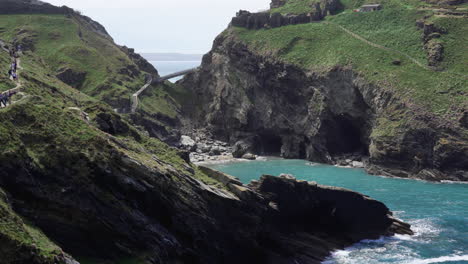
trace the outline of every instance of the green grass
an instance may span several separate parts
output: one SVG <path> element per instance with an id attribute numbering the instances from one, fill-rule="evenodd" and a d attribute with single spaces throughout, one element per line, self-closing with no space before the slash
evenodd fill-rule
<path id="1" fill-rule="evenodd" d="M 351 66 L 357 72 L 363 75 L 369 82 L 377 84 L 397 93 L 400 97 L 409 102 L 422 105 L 429 111 L 440 115 L 447 114 L 455 108 L 461 108 L 466 103 L 466 99 L 458 94 L 468 91 L 468 83 L 465 79 L 453 74 L 422 69 L 402 55 L 376 48 L 350 36 L 334 24 L 318 23 L 295 25 L 272 29 L 265 29 L 256 31 L 237 28 L 233 32 L 253 50 L 261 54 L 268 54 L 273 52 L 280 60 L 319 72 L 325 72 L 336 65 Z M 344 12 L 335 16 L 330 16 L 326 19 L 333 23 L 339 24 L 371 41 L 389 48 L 405 53 L 421 62 L 426 63 L 425 53 L 422 48 L 421 33 L 415 25 L 415 21 L 428 13 L 396 4 L 400 1 L 388 1 L 387 9 L 378 12 L 360 13 Z M 451 30 L 442 40 L 447 44 L 448 60 L 443 63 L 447 71 L 462 73 L 466 70 L 466 52 L 462 56 L 463 50 L 459 45 L 463 42 L 465 37 L 459 37 L 463 28 Z M 402 66 L 393 66 L 392 61 L 396 59 L 402 60 Z M 459 50 L 451 52 L 458 46 Z"/>
<path id="2" fill-rule="evenodd" d="M 78 87 L 81 91 L 98 99 L 116 105 L 124 101 L 128 101 L 132 92 L 138 90 L 144 83 L 143 78 L 144 74 L 136 70 L 136 77 L 131 77 L 125 72 L 128 67 L 136 67 L 130 59 L 115 45 L 107 38 L 89 29 L 74 17 L 67 17 L 63 15 L 0 15 L 0 27 L 7 30 L 0 36 L 5 40 L 11 42 L 14 38 L 29 39 L 34 43 L 34 53 L 41 57 L 44 66 L 54 74 L 65 68 L 69 68 L 76 72 L 83 72 L 87 74 L 82 87 Z"/>
<path id="3" fill-rule="evenodd" d="M 450 71 L 463 74 L 468 75 L 468 34 L 465 33 L 468 32 L 468 19 L 456 18 L 440 17 L 436 17 L 432 20 L 437 27 L 442 28 L 448 32 L 448 34 L 442 34 L 440 39 L 444 46 L 444 59 L 442 62 L 442 67 L 450 70 Z"/>
<path id="4" fill-rule="evenodd" d="M 144 112 L 150 115 L 161 114 L 167 116 L 171 118 L 176 118 L 179 114 L 182 105 L 186 105 L 192 103 L 193 99 L 193 94 L 192 96 L 191 91 L 174 83 L 167 81 L 165 83 L 157 85 L 152 85 L 139 97 L 140 101 L 139 109 Z"/>
<path id="5" fill-rule="evenodd" d="M 318 0 L 288 0 L 284 6 L 270 10 L 271 13 L 292 14 L 301 14 L 308 13 L 312 11 L 312 6 L 314 3 L 321 2 Z"/>

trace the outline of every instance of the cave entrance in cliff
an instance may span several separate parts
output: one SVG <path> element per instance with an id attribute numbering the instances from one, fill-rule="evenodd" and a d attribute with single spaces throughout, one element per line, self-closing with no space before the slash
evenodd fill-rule
<path id="1" fill-rule="evenodd" d="M 368 154 L 368 147 L 369 145 L 368 140 L 369 135 L 367 127 L 364 120 L 360 118 L 354 118 L 345 114 L 334 116 L 333 120 L 329 120 L 325 122 L 326 132 L 326 145 L 329 153 L 333 156 L 338 156 L 340 155 L 354 153 L 367 156 Z"/>
<path id="2" fill-rule="evenodd" d="M 274 156 L 279 156 L 281 153 L 282 141 L 281 137 L 271 133 L 263 133 L 259 135 L 260 139 L 260 151 L 261 155 Z"/>

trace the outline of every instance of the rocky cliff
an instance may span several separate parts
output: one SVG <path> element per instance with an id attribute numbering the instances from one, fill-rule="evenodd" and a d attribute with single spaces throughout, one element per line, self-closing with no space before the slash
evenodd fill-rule
<path id="1" fill-rule="evenodd" d="M 217 138 L 235 145 L 235 155 L 239 157 L 248 152 L 266 155 L 280 155 L 286 158 L 300 158 L 329 163 L 339 163 L 342 158 L 353 158 L 365 161 L 368 171 L 378 174 L 403 177 L 413 177 L 431 180 L 468 180 L 468 132 L 466 128 L 467 103 L 466 98 L 467 81 L 465 75 L 452 72 L 458 65 L 449 65 L 442 59 L 439 46 L 432 41 L 440 35 L 429 37 L 431 23 L 418 27 L 416 19 L 423 14 L 406 14 L 397 7 L 390 7 L 381 11 L 365 14 L 348 12 L 340 15 L 330 17 L 329 22 L 256 30 L 247 30 L 234 26 L 226 30 L 215 40 L 212 51 L 204 57 L 201 69 L 183 80 L 182 85 L 195 91 L 197 106 L 187 105 L 185 111 L 189 120 L 196 120 L 198 127 L 208 128 Z M 415 54 L 424 58 L 420 53 L 424 44 L 429 55 L 429 67 L 435 64 L 446 67 L 438 72 L 423 65 L 406 54 L 369 41 L 344 27 L 353 27 L 372 37 L 374 30 L 365 28 L 362 22 L 371 20 L 375 23 L 372 27 L 383 27 L 391 35 L 394 29 L 384 22 L 405 19 L 400 27 L 407 27 L 416 37 L 407 36 L 418 50 Z M 462 41 L 461 36 L 455 34 L 459 28 L 450 28 L 444 19 L 445 34 L 452 32 L 451 37 Z M 459 52 L 445 48 L 445 56 Z M 379 35 L 373 38 L 382 41 L 391 41 Z M 437 42 L 443 43 L 443 35 Z M 394 32 L 402 38 L 401 32 Z"/>
<path id="2" fill-rule="evenodd" d="M 21 89 L 0 112 L 0 225 L 0 263 L 63 264 L 92 263 L 208 263 L 318 263 L 333 250 L 345 247 L 362 239 L 373 239 L 383 235 L 412 234 L 409 226 L 394 218 L 385 205 L 361 194 L 284 177 L 267 176 L 247 187 L 228 175 L 190 164 L 186 153 L 168 146 L 157 138 L 166 136 L 166 126 L 177 127 L 177 97 L 182 102 L 191 101 L 191 94 L 177 86 L 165 84 L 148 92 L 142 101 L 142 108 L 135 114 L 126 114 L 117 107 L 125 107 L 129 95 L 143 85 L 146 74 L 158 74 L 154 68 L 131 49 L 115 45 L 110 37 L 92 21 L 74 12 L 63 14 L 58 11 L 72 9 L 51 7 L 38 1 L 8 2 L 19 8 L 0 16 L 0 36 L 2 48 L 24 47 L 17 55 L 21 61 L 18 70 L 20 80 L 16 82 L 0 77 L 0 92 L 17 86 Z M 0 65 L 8 68 L 13 58 L 1 48 Z"/>

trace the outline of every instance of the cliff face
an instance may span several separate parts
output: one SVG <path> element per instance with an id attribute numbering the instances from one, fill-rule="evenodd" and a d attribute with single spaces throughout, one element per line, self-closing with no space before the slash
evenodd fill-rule
<path id="1" fill-rule="evenodd" d="M 364 71 L 350 63 L 343 64 L 339 63 L 316 70 L 324 62 L 320 61 L 310 67 L 303 66 L 301 61 L 307 61 L 316 56 L 313 49 L 321 45 L 328 45 L 320 38 L 311 37 L 333 26 L 325 23 L 254 31 L 230 27 L 215 40 L 212 51 L 205 56 L 200 71 L 188 76 L 181 82 L 184 87 L 195 91 L 197 107 L 187 106 L 186 113 L 189 120 L 195 121 L 199 128 L 208 127 L 217 138 L 228 141 L 235 146 L 235 155 L 240 157 L 247 152 L 280 155 L 286 158 L 301 158 L 319 162 L 336 163 L 344 156 L 361 156 L 370 172 L 389 176 L 412 177 L 430 180 L 468 180 L 468 135 L 463 117 L 466 112 L 466 104 L 455 110 L 445 109 L 449 114 L 443 117 L 426 110 L 422 104 L 416 102 L 392 86 L 388 81 L 385 70 L 370 69 L 370 76 Z M 393 65 L 381 57 L 372 58 L 366 53 L 357 60 L 370 60 Z M 343 47 L 329 46 L 323 53 L 336 49 L 336 54 L 343 54 Z M 295 27 L 306 36 L 294 35 Z M 336 39 L 340 38 L 342 32 L 336 31 Z M 454 93 L 454 97 L 463 97 L 463 90 L 459 95 Z M 282 34 L 289 40 L 279 40 Z M 396 71 L 397 65 L 387 71 Z M 456 120 L 448 122 L 447 116 Z M 357 53 L 353 47 L 349 53 Z M 384 81 L 374 81 L 380 77 Z"/>

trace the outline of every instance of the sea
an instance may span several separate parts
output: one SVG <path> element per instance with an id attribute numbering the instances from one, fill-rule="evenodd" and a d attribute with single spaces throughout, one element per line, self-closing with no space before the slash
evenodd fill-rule
<path id="1" fill-rule="evenodd" d="M 238 162 L 208 165 L 211 167 L 237 177 L 244 183 L 248 183 L 264 174 L 279 175 L 283 173 L 292 174 L 298 179 L 318 182 L 319 184 L 343 187 L 368 195 L 373 198 L 383 202 L 393 211 L 396 217 L 410 223 L 415 234 L 414 236 L 400 235 L 393 237 L 383 237 L 377 240 L 365 240 L 346 249 L 334 252 L 323 264 L 375 264 L 386 263 L 409 264 L 429 264 L 433 263 L 468 264 L 468 184 L 449 182 L 437 183 L 408 179 L 392 178 L 369 175 L 362 169 L 344 168 L 314 163 L 302 160 L 289 160 L 270 158 L 258 161 Z"/>
<path id="2" fill-rule="evenodd" d="M 201 60 L 197 60 L 199 61 L 149 61 L 158 71 L 160 76 L 162 76 L 170 74 L 181 71 L 186 70 L 200 66 L 201 62 Z M 181 76 L 174 78 L 168 81 L 175 82 L 183 78 L 183 76 Z"/>

